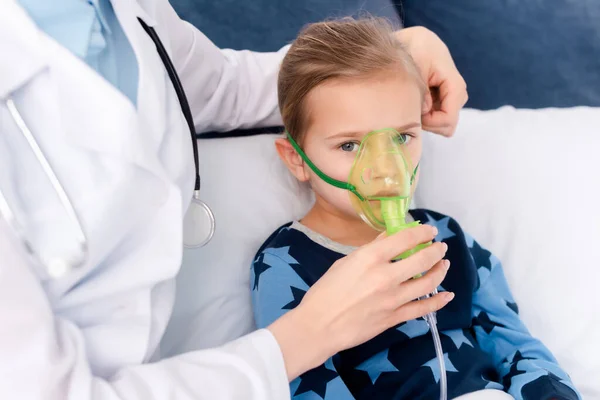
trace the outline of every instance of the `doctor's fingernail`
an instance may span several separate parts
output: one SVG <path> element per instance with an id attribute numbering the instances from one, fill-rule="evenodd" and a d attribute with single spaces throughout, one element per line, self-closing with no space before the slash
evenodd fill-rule
<path id="1" fill-rule="evenodd" d="M 450 261 L 446 259 L 445 261 L 444 259 L 444 267 L 446 271 L 449 269 L 450 265 Z"/>
<path id="2" fill-rule="evenodd" d="M 444 296 L 445 300 L 448 302 L 449 302 L 454 299 L 455 295 L 453 292 L 446 292 Z"/>
<path id="3" fill-rule="evenodd" d="M 434 236 L 434 237 L 438 235 L 438 228 L 436 227 L 432 227 L 432 232 Z"/>

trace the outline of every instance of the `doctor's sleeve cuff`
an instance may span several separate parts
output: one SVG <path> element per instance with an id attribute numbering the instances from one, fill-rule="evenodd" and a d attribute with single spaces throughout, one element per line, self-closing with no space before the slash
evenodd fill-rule
<path id="1" fill-rule="evenodd" d="M 236 353 L 256 360 L 255 365 L 255 369 L 263 376 L 267 386 L 269 399 L 277 400 L 290 398 L 290 389 L 283 355 L 279 345 L 272 333 L 267 329 L 260 329 L 224 346 L 231 347 Z"/>
<path id="2" fill-rule="evenodd" d="M 162 360 L 156 363 L 126 368 L 111 380 L 111 385 L 118 395 L 118 399 L 133 399 L 156 400 L 160 399 L 193 400 L 235 400 L 239 399 L 256 400 L 278 400 L 290 398 L 289 385 L 282 354 L 274 337 L 266 330 L 259 330 L 217 348 L 196 351 Z"/>

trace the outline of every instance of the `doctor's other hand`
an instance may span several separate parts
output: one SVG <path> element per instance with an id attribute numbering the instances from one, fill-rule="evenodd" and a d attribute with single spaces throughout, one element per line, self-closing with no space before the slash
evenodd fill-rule
<path id="1" fill-rule="evenodd" d="M 459 117 L 459 112 L 467 102 L 468 98 L 466 83 L 456 67 L 447 46 L 443 42 L 435 33 L 423 27 L 409 27 L 396 32 L 397 38 L 405 45 L 421 72 L 423 79 L 430 89 L 423 107 L 422 124 L 424 130 L 441 134 L 445 136 L 452 136 L 456 129 Z"/>
<path id="2" fill-rule="evenodd" d="M 392 236 L 383 235 L 334 263 L 330 269 L 307 292 L 298 307 L 285 314 L 268 327 L 275 337 L 281 348 L 290 381 L 303 373 L 324 363 L 328 358 L 341 351 L 364 343 L 384 331 L 401 323 L 440 309 L 453 299 L 453 293 L 444 292 L 425 300 L 415 301 L 419 297 L 429 294 L 441 284 L 450 264 L 443 259 L 448 247 L 442 243 L 435 243 L 402 261 L 390 262 L 394 257 L 420 244 L 430 242 L 438 234 L 432 226 L 422 225 L 402 231 Z M 425 272 L 429 272 L 421 278 L 415 279 L 410 278 Z"/>

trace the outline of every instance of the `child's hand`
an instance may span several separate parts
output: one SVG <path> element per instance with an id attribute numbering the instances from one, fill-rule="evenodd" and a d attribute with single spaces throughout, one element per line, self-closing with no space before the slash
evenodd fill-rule
<path id="1" fill-rule="evenodd" d="M 457 69 L 447 47 L 436 34 L 423 27 L 410 27 L 396 32 L 397 37 L 407 48 L 420 70 L 424 80 L 431 91 L 427 94 L 422 117 L 423 129 L 429 131 L 441 134 L 445 136 L 450 136 L 455 132 L 459 117 L 459 112 L 468 100 L 467 88 L 464 80 Z"/>
<path id="2" fill-rule="evenodd" d="M 275 336 L 283 352 L 289 378 L 293 379 L 302 373 L 323 363 L 327 358 L 340 351 L 363 343 L 384 331 L 402 322 L 419 317 L 443 307 L 453 298 L 453 294 L 445 292 L 421 301 L 412 301 L 430 293 L 440 285 L 446 274 L 449 264 L 442 259 L 448 247 L 442 243 L 435 243 L 404 260 L 393 263 L 389 261 L 400 253 L 432 240 L 436 236 L 435 228 L 425 225 L 407 229 L 388 237 L 382 236 L 336 262 L 306 294 L 298 307 L 285 315 L 269 327 Z M 410 280 L 414 276 L 429 271 L 426 275 L 416 280 Z"/>

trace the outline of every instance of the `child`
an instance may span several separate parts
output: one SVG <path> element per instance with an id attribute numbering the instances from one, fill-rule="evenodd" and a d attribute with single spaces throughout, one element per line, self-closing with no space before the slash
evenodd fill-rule
<path id="1" fill-rule="evenodd" d="M 311 24 L 297 38 L 283 62 L 279 76 L 279 104 L 286 130 L 317 168 L 333 179 L 346 182 L 361 141 L 369 132 L 384 128 L 394 128 L 412 165 L 417 167 L 421 154 L 421 116 L 426 88 L 410 56 L 393 37 L 391 26 L 384 21 L 372 18 L 357 20 L 349 19 Z M 455 220 L 432 211 L 419 209 L 410 211 L 411 218 L 438 227 L 437 240 L 448 244 L 447 258 L 452 265 L 440 289 L 455 292 L 455 299 L 437 314 L 447 373 L 449 398 L 484 390 L 486 395 L 508 393 L 517 399 L 579 399 L 569 378 L 543 344 L 531 336 L 519 318 L 517 306 L 512 298 L 499 261 L 464 232 Z M 301 157 L 286 137 L 275 142 L 279 155 L 296 178 L 310 183 L 316 199 L 314 206 L 302 220 L 286 224 L 271 235 L 259 251 L 252 267 L 251 287 L 257 327 L 265 327 L 299 304 L 309 287 L 319 279 L 335 261 L 374 239 L 380 233 L 361 220 L 351 203 L 349 192 L 331 185 L 319 177 Z M 338 353 L 323 365 L 306 373 L 290 384 L 293 399 L 438 399 L 440 372 L 428 326 L 422 318 L 406 322 L 357 347 Z"/>

